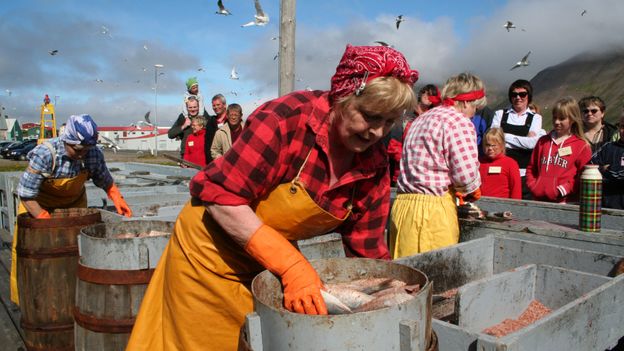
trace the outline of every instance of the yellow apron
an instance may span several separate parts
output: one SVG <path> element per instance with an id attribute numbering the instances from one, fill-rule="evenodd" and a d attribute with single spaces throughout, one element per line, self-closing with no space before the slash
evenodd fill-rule
<path id="1" fill-rule="evenodd" d="M 79 174 L 72 178 L 50 179 L 52 178 L 44 179 L 40 187 L 38 196 L 35 199 L 41 207 L 50 212 L 58 208 L 87 208 L 87 202 L 86 189 L 84 185 L 88 178 L 89 174 L 87 170 L 82 170 Z M 12 253 L 10 282 L 11 294 L 11 300 L 15 303 L 19 305 L 19 299 L 17 281 L 17 254 L 16 254 L 18 226 L 16 221 L 14 228 L 14 232 L 12 244 Z M 28 212 L 20 200 L 16 216 Z"/>
<path id="2" fill-rule="evenodd" d="M 250 286 L 252 278 L 264 269 L 238 245 L 208 214 L 200 200 L 192 199 L 183 208 L 176 222 L 173 233 L 147 289 L 126 350 L 170 351 L 175 350 L 237 350 L 239 333 L 246 315 L 254 310 Z M 263 222 L 276 229 L 289 240 L 296 240 L 326 233 L 338 226 L 350 215 L 350 207 L 344 218 L 340 219 L 320 208 L 309 196 L 297 176 L 292 182 L 279 185 L 252 207 Z"/>
<path id="3" fill-rule="evenodd" d="M 389 246 L 393 259 L 433 250 L 459 243 L 459 226 L 456 207 L 453 195 L 449 192 L 441 196 L 418 194 L 398 194 L 392 206 Z"/>

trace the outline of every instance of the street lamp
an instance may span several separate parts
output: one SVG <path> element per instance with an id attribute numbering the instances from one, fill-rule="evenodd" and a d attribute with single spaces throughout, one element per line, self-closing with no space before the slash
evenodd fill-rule
<path id="1" fill-rule="evenodd" d="M 160 64 L 156 64 L 154 65 L 155 79 L 155 112 L 153 124 L 155 137 L 154 136 L 155 144 L 155 156 L 158 156 L 158 129 L 157 125 L 158 113 L 157 96 L 158 96 L 157 92 L 158 88 L 158 69 L 164 67 L 164 65 Z"/>

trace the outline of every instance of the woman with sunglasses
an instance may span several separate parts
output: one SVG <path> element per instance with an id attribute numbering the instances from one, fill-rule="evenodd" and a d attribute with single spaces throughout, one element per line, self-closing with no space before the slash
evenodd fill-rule
<path id="1" fill-rule="evenodd" d="M 250 285 L 253 277 L 266 268 L 281 280 L 284 292 L 283 307 L 292 312 L 319 315 L 327 314 L 326 304 L 321 296 L 322 283 L 316 271 L 291 242 L 335 231 L 341 234 L 347 255 L 381 259 L 390 259 L 383 235 L 389 209 L 390 183 L 387 154 L 382 140 L 401 119 L 404 111 L 412 108 L 416 102 L 412 86 L 417 77 L 402 54 L 390 47 L 348 45 L 332 79 L 330 91 L 297 91 L 267 102 L 250 114 L 240 137 L 226 154 L 211 163 L 194 177 L 190 185 L 191 199 L 178 216 L 173 233 L 149 284 L 128 344 L 127 350 L 236 350 L 241 327 L 247 314 L 254 310 Z"/>
<path id="2" fill-rule="evenodd" d="M 593 154 L 600 149 L 606 142 L 618 140 L 618 129 L 613 125 L 604 120 L 606 106 L 603 100 L 596 96 L 583 97 L 579 102 L 579 107 L 582 114 L 584 131 L 585 136 L 590 143 Z"/>
<path id="3" fill-rule="evenodd" d="M 506 155 L 516 160 L 520 168 L 520 173 L 522 181 L 522 199 L 530 199 L 531 195 L 529 190 L 526 186 L 526 167 L 530 160 L 532 152 L 539 138 L 546 135 L 546 131 L 542 129 L 542 116 L 529 108 L 529 104 L 532 103 L 533 88 L 529 81 L 520 79 L 513 82 L 510 86 L 508 92 L 508 97 L 511 104 L 509 108 L 503 109 L 496 111 L 492 121 L 491 128 L 495 127 L 502 128 L 505 133 Z"/>
<path id="4" fill-rule="evenodd" d="M 50 212 L 56 209 L 87 207 L 87 197 L 85 183 L 89 178 L 93 180 L 94 184 L 103 189 L 112 200 L 119 214 L 129 217 L 133 214 L 123 198 L 106 165 L 103 154 L 96 146 L 98 136 L 96 124 L 89 115 L 73 115 L 68 119 L 63 133 L 60 137 L 47 140 L 30 151 L 28 155 L 30 162 L 20 179 L 17 191 L 20 200 L 18 214 L 29 213 L 33 218 L 42 219 L 47 219 L 51 218 Z M 11 300 L 18 304 L 16 268 L 16 262 L 17 226 L 14 233 L 11 278 Z"/>

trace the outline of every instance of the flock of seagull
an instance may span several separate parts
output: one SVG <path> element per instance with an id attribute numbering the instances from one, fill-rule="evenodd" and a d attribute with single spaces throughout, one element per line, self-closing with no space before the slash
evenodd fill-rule
<path id="1" fill-rule="evenodd" d="M 241 25 L 241 27 L 260 26 L 266 26 L 269 22 L 269 16 L 263 10 L 259 0 L 254 0 L 255 11 L 254 20 Z M 528 59 L 531 52 L 530 51 L 513 65 L 509 71 L 522 67 L 528 66 L 530 62 Z M 217 11 L 214 13 L 218 15 L 229 16 L 233 14 L 226 8 L 222 0 L 217 0 Z M 509 32 L 513 29 L 517 29 L 516 25 L 511 21 L 506 21 L 502 26 Z M 406 20 L 402 14 L 395 17 L 395 25 L 397 30 L 399 30 L 401 23 Z M 239 75 L 235 67 L 232 67 L 229 78 L 233 80 L 239 80 Z M 102 25 L 100 33 L 109 37 L 113 38 L 108 28 Z M 375 41 L 375 43 L 379 45 L 392 47 L 393 46 L 384 41 Z M 59 54 L 59 49 L 54 49 L 47 52 L 52 56 L 55 56 Z M 580 15 L 583 16 L 587 14 L 587 10 L 583 9 Z M 95 82 L 102 83 L 103 79 L 95 79 Z M 196 70 L 201 72 L 206 71 L 201 67 Z M 148 50 L 147 45 L 143 45 L 144 50 Z M 274 60 L 278 58 L 278 55 L 275 55 Z M 521 28 L 522 32 L 527 30 Z M 146 67 L 142 69 L 146 72 Z M 275 36 L 272 40 L 276 40 Z M 165 74 L 161 72 L 160 75 Z M 138 83 L 141 81 L 135 81 Z"/>

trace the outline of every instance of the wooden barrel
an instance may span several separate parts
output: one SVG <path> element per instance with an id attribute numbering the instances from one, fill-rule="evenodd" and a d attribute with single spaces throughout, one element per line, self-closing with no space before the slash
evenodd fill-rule
<path id="1" fill-rule="evenodd" d="M 72 311 L 74 304 L 76 282 L 75 277 L 78 261 L 77 236 L 82 228 L 101 221 L 100 213 L 97 209 L 74 208 L 53 211 L 50 219 L 35 219 L 26 214 L 19 215 L 17 219 L 18 226 L 16 251 L 17 255 L 17 275 L 21 313 L 21 326 L 24 332 L 25 344 L 28 350 L 74 350 L 74 324 Z"/>
<path id="2" fill-rule="evenodd" d="M 146 288 L 173 229 L 174 222 L 141 220 L 132 220 L 115 223 L 98 224 L 83 229 L 78 239 L 80 250 L 80 260 L 78 265 L 74 314 L 75 323 L 75 350 L 124 350 L 126 346 Z M 149 233 L 156 234 L 149 237 Z"/>

